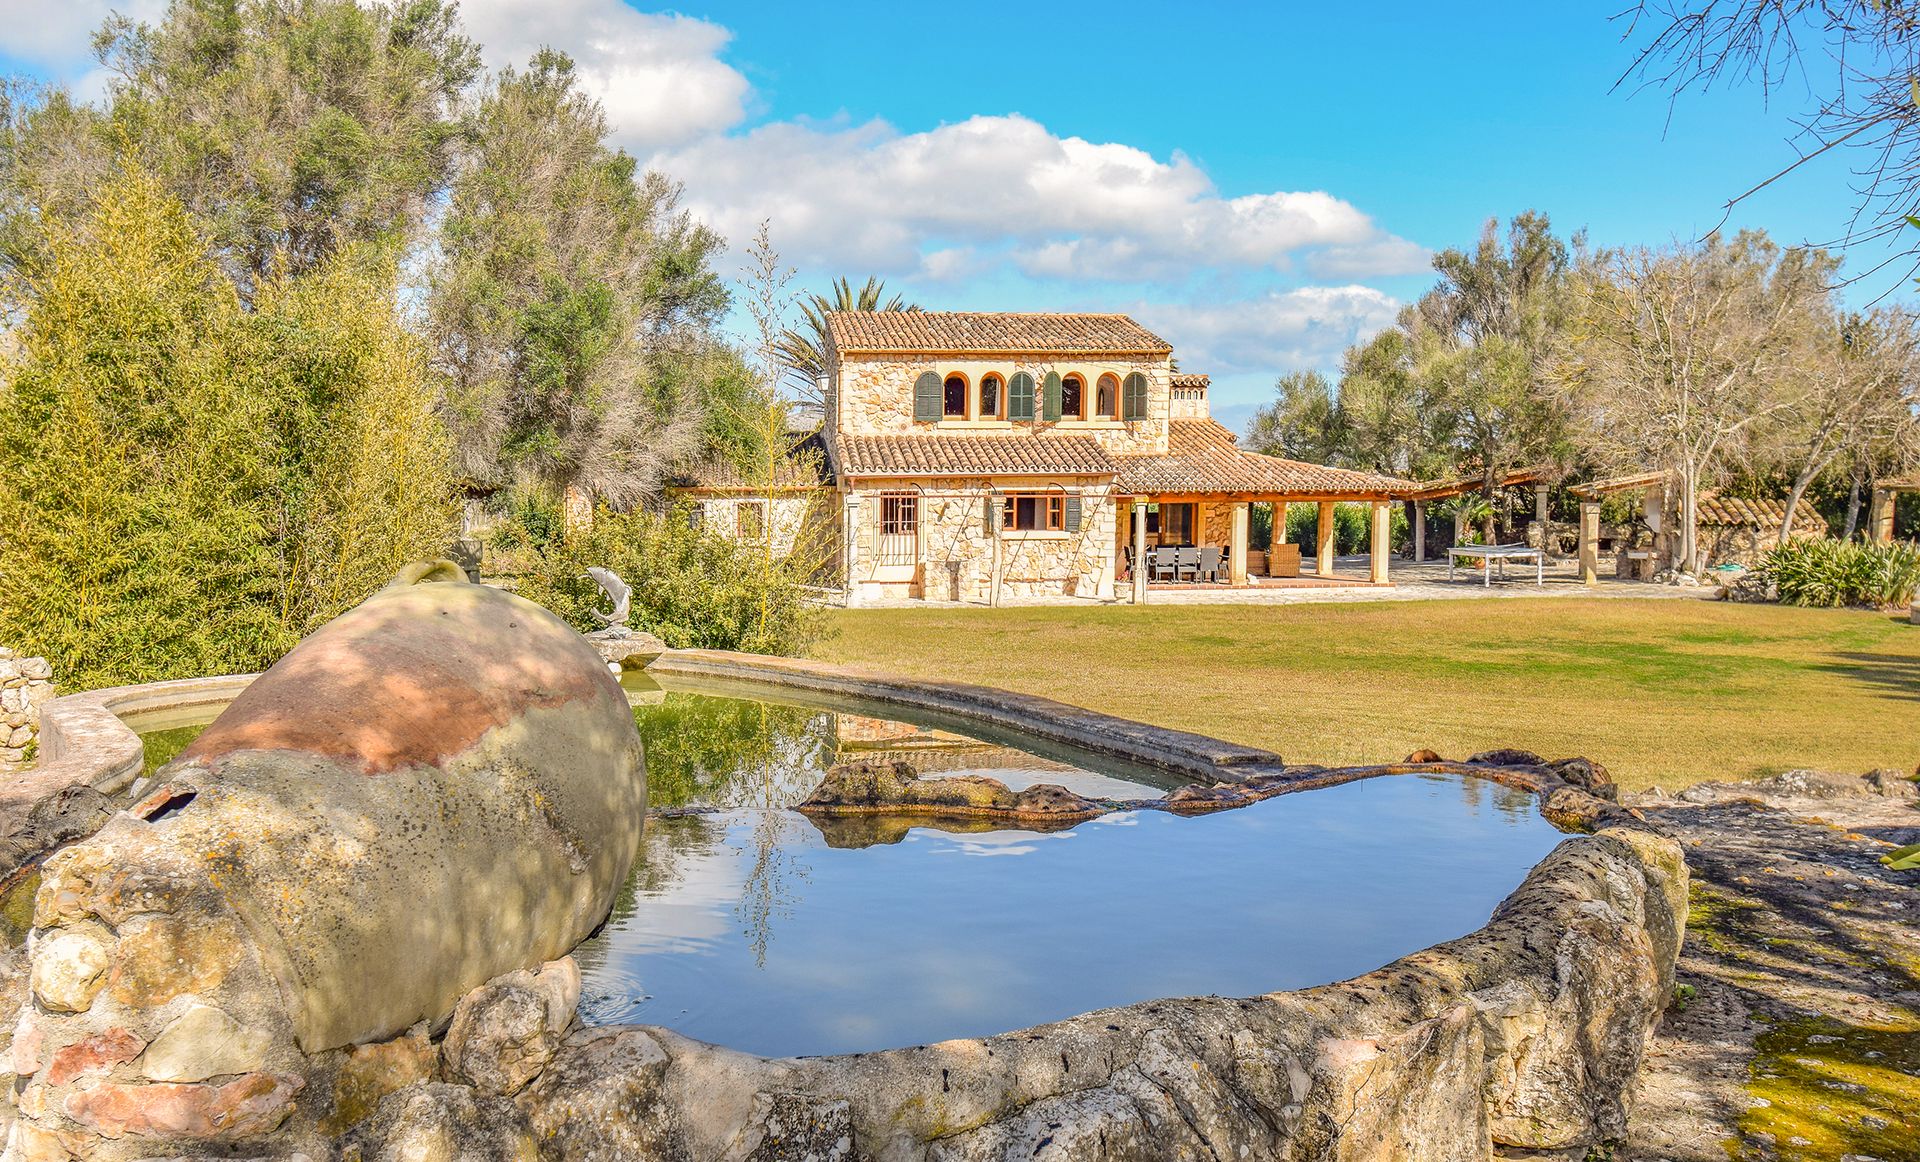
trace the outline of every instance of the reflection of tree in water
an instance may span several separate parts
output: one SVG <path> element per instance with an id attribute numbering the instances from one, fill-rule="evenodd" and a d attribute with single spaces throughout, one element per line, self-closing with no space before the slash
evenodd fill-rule
<path id="1" fill-rule="evenodd" d="M 758 963 L 764 965 L 774 920 L 791 914 L 795 884 L 805 879 L 805 869 L 786 840 L 799 819 L 785 810 L 815 788 L 834 752 L 832 716 L 800 707 L 675 692 L 656 705 L 636 708 L 636 722 L 646 746 L 650 802 L 658 808 L 691 805 L 753 809 L 752 825 L 740 850 L 752 857 L 736 910 Z M 632 882 L 657 879 L 657 887 L 639 885 L 637 891 L 662 890 L 676 882 L 679 872 L 672 864 L 689 855 L 710 853 L 721 832 L 713 820 L 651 820 L 648 826 L 662 841 L 648 840 L 646 871 Z M 684 830 L 698 839 L 668 838 Z M 700 825 L 686 830 L 665 825 L 682 823 Z"/>
<path id="2" fill-rule="evenodd" d="M 636 707 L 635 721 L 646 747 L 650 806 L 675 807 L 695 804 L 722 807 L 788 807 L 817 786 L 833 744 L 831 715 L 795 706 L 772 705 L 747 700 L 673 692 L 657 705 Z"/>

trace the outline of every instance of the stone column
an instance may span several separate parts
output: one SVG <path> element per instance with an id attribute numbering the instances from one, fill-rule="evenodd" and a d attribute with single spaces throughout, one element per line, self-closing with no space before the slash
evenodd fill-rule
<path id="1" fill-rule="evenodd" d="M 1328 500 L 1318 501 L 1317 522 L 1316 572 L 1319 576 L 1328 577 L 1334 576 L 1334 522 L 1335 502 Z"/>
<path id="2" fill-rule="evenodd" d="M 1371 504 L 1370 581 L 1375 584 L 1386 584 L 1389 580 L 1390 523 L 1390 501 L 1375 498 Z"/>
<path id="3" fill-rule="evenodd" d="M 1412 505 L 1413 511 L 1413 532 L 1414 558 L 1415 563 L 1422 563 L 1426 560 L 1425 545 L 1425 524 L 1426 514 L 1424 501 L 1415 500 Z"/>
<path id="4" fill-rule="evenodd" d="M 846 606 L 851 609 L 860 605 L 858 574 L 860 565 L 859 554 L 859 524 L 861 508 L 857 494 L 848 493 L 844 500 L 842 521 L 843 555 L 846 583 Z"/>
<path id="5" fill-rule="evenodd" d="M 1147 510 L 1145 497 L 1135 497 L 1132 512 L 1133 524 L 1134 565 L 1132 581 L 1133 589 L 1133 603 L 1145 604 L 1147 600 Z"/>
<path id="6" fill-rule="evenodd" d="M 1245 586 L 1247 582 L 1248 543 L 1250 534 L 1250 502 L 1234 503 L 1231 508 L 1231 532 L 1229 554 L 1230 585 L 1237 587 Z"/>
<path id="7" fill-rule="evenodd" d="M 1464 506 L 1461 502 L 1464 497 L 1457 497 L 1455 509 L 1453 515 L 1453 545 L 1458 546 L 1464 543 L 1465 525 L 1465 515 Z"/>
<path id="8" fill-rule="evenodd" d="M 1876 543 L 1890 543 L 1894 537 L 1895 493 L 1888 489 L 1878 488 L 1873 491 L 1869 512 L 1868 529 L 1868 541 Z"/>
<path id="9" fill-rule="evenodd" d="M 1534 487 L 1536 524 L 1540 532 L 1541 540 L 1540 547 L 1544 556 L 1549 559 L 1554 556 L 1552 544 L 1548 505 L 1548 485 L 1537 483 Z"/>
<path id="10" fill-rule="evenodd" d="M 1578 554 L 1581 583 L 1591 587 L 1597 583 L 1597 566 L 1601 503 L 1597 501 L 1584 501 L 1580 502 L 1580 515 Z"/>

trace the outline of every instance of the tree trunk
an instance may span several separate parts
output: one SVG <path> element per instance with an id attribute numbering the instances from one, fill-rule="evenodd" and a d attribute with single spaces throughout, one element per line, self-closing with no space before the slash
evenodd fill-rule
<path id="1" fill-rule="evenodd" d="M 1695 572 L 1697 551 L 1697 469 L 1689 463 L 1683 470 L 1681 482 L 1682 494 L 1680 498 L 1680 561 L 1676 563 L 1676 570 L 1690 575 Z"/>
<path id="2" fill-rule="evenodd" d="M 1850 540 L 1857 530 L 1861 507 L 1861 501 L 1865 472 L 1865 462 L 1863 460 L 1855 465 L 1849 497 L 1842 540 Z"/>
<path id="3" fill-rule="evenodd" d="M 1790 490 L 1779 533 L 1779 543 L 1784 546 L 1788 541 L 1795 522 L 1797 507 L 1814 475 L 1803 470 L 1796 478 Z"/>

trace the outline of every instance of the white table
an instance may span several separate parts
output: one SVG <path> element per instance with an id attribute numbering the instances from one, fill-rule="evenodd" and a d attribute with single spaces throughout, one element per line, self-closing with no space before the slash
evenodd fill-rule
<path id="1" fill-rule="evenodd" d="M 1536 566 L 1536 584 L 1544 586 L 1544 554 L 1542 550 L 1523 544 L 1508 544 L 1504 545 L 1467 545 L 1448 548 L 1448 579 L 1452 581 L 1457 558 L 1482 558 L 1485 562 L 1484 585 L 1490 587 L 1493 576 L 1495 562 L 1499 562 L 1500 578 L 1505 579 L 1504 567 L 1507 560 L 1524 560 L 1531 558 Z"/>

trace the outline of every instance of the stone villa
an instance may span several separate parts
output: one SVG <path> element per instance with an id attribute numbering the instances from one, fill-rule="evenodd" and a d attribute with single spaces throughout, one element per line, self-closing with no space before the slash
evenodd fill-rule
<path id="1" fill-rule="evenodd" d="M 1130 583 L 1138 595 L 1170 547 L 1194 547 L 1216 583 L 1247 586 L 1251 505 L 1320 504 L 1322 537 L 1330 537 L 1336 500 L 1372 504 L 1372 559 L 1369 583 L 1387 582 L 1388 505 L 1414 486 L 1406 481 L 1249 453 L 1209 414 L 1208 376 L 1175 371 L 1172 345 L 1123 314 L 844 312 L 828 315 L 821 475 L 814 498 L 830 503 L 851 606 L 907 598 L 995 603 L 1003 596 L 1054 596 L 1109 600 Z M 726 527 L 725 503 L 749 508 L 734 523 L 755 529 L 776 498 L 711 485 L 696 491 L 707 521 Z M 1326 544 L 1315 553 L 1318 573 L 1331 577 L 1332 555 Z"/>

